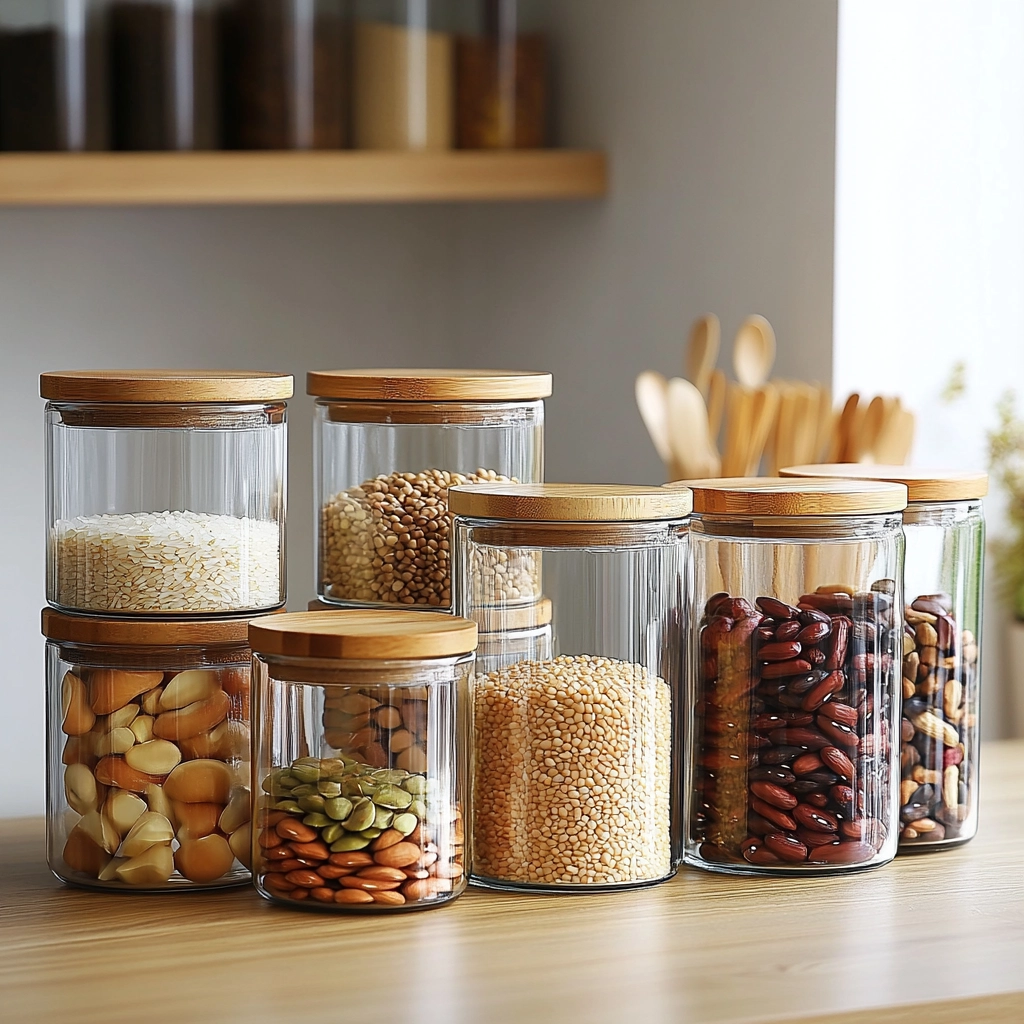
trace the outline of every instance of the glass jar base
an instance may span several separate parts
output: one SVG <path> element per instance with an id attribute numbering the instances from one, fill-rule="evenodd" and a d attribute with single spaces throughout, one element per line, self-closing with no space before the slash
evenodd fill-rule
<path id="1" fill-rule="evenodd" d="M 684 859 L 684 866 L 712 873 L 736 876 L 799 877 L 814 877 L 858 873 L 872 870 L 890 863 L 892 858 L 883 859 L 857 864 L 812 864 L 804 863 L 787 866 L 780 865 L 760 866 L 741 864 L 715 863 L 688 857 Z"/>
<path id="2" fill-rule="evenodd" d="M 491 890 L 542 895 L 547 894 L 579 894 L 609 892 L 647 888 L 662 884 L 675 876 L 677 870 L 673 869 L 659 878 L 617 883 L 545 884 L 530 882 L 522 882 L 491 878 L 484 876 L 470 875 L 470 885 Z"/>
<path id="3" fill-rule="evenodd" d="M 897 856 L 935 853 L 948 850 L 965 845 L 975 838 L 976 833 L 968 836 L 962 836 L 930 842 L 910 842 L 900 843 L 897 850 Z"/>
<path id="4" fill-rule="evenodd" d="M 107 882 L 86 878 L 77 878 L 63 875 L 51 866 L 50 871 L 60 882 L 73 888 L 110 893 L 156 895 L 186 892 L 199 892 L 216 889 L 241 888 L 252 884 L 251 876 L 247 873 L 242 877 L 220 879 L 210 882 L 196 883 L 183 879 L 170 881 L 160 886 L 135 886 L 117 882 Z"/>
<path id="5" fill-rule="evenodd" d="M 370 915 L 415 912 L 433 909 L 448 905 L 455 901 L 466 889 L 446 894 L 442 899 L 410 901 L 400 905 L 391 905 L 380 903 L 347 903 L 343 904 L 322 902 L 308 898 L 297 900 L 275 894 L 267 891 L 256 884 L 255 888 L 258 895 L 272 904 L 292 910 L 337 914 L 346 914 L 353 913 Z"/>

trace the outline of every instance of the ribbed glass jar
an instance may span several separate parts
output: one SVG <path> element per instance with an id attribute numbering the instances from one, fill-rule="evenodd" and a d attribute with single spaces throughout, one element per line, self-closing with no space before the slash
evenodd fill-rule
<path id="1" fill-rule="evenodd" d="M 180 890 L 241 884 L 250 880 L 250 660 L 246 620 L 115 620 L 69 615 L 47 608 L 42 614 L 42 630 L 47 639 L 47 859 L 52 872 L 65 882 L 96 888 L 132 891 Z"/>
<path id="2" fill-rule="evenodd" d="M 440 906 L 459 895 L 466 886 L 468 814 L 465 761 L 467 689 L 477 637 L 475 624 L 455 617 L 403 611 L 336 610 L 269 617 L 254 621 L 250 628 L 256 682 L 254 712 L 254 777 L 257 786 L 255 868 L 256 889 L 269 900 L 341 911 L 413 910 Z"/>
<path id="3" fill-rule="evenodd" d="M 833 475 L 900 482 L 908 487 L 909 503 L 904 515 L 906 624 L 903 637 L 900 812 L 900 852 L 928 852 L 960 845 L 976 835 L 978 820 L 979 725 L 985 528 L 981 499 L 987 492 L 988 481 L 985 473 L 928 470 L 897 466 L 845 465 L 797 466 L 782 471 L 785 476 Z"/>
<path id="4" fill-rule="evenodd" d="M 306 390 L 317 399 L 314 426 L 314 498 L 317 515 L 317 591 L 323 601 L 340 605 L 404 605 L 446 610 L 451 608 L 451 545 L 447 498 L 449 486 L 482 481 L 536 482 L 543 479 L 544 398 L 551 393 L 551 375 L 544 373 L 455 370 L 355 370 L 310 373 Z M 533 580 L 521 578 L 510 583 L 509 597 L 528 604 L 541 596 Z"/>
<path id="5" fill-rule="evenodd" d="M 47 524 L 47 601 L 61 609 L 110 615 L 217 615 L 275 608 L 285 600 L 286 400 L 292 394 L 292 377 L 272 374 L 193 371 L 79 371 L 41 375 L 41 393 L 46 400 Z"/>
<path id="6" fill-rule="evenodd" d="M 455 611 L 487 626 L 488 652 L 474 677 L 472 746 L 474 810 L 472 878 L 483 885 L 508 889 L 590 891 L 649 885 L 672 875 L 678 854 L 673 747 L 681 676 L 689 493 L 658 488 L 540 484 L 453 487 L 450 500 L 455 519 Z M 551 650 L 544 651 L 523 623 L 524 606 L 503 596 L 512 571 L 536 579 L 551 602 Z"/>
<path id="7" fill-rule="evenodd" d="M 902 596 L 903 538 L 900 512 L 906 504 L 906 488 L 893 484 L 755 478 L 690 482 L 694 504 L 691 531 L 693 578 L 688 651 L 685 861 L 693 866 L 733 873 L 802 874 L 853 870 L 885 863 L 895 855 L 898 829 L 899 709 L 898 667 L 903 633 Z"/>

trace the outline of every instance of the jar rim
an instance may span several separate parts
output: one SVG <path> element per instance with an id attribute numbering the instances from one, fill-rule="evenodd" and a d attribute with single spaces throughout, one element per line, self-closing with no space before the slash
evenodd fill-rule
<path id="1" fill-rule="evenodd" d="M 253 616 L 203 619 L 173 618 L 110 618 L 63 612 L 51 607 L 43 608 L 41 619 L 41 631 L 47 639 L 58 642 L 91 646 L 160 647 L 199 647 L 248 643 L 248 623 Z M 278 617 L 272 616 L 260 612 L 260 617 Z"/>
<path id="2" fill-rule="evenodd" d="M 848 480 L 832 478 L 735 477 L 683 481 L 666 484 L 665 489 L 689 488 L 692 492 L 694 512 L 701 515 L 792 516 L 848 516 L 873 515 L 903 511 L 907 505 L 907 488 L 904 484 L 867 480 Z"/>
<path id="3" fill-rule="evenodd" d="M 533 400 L 547 398 L 552 394 L 552 375 L 548 372 L 504 370 L 398 368 L 370 368 L 364 369 L 311 371 L 307 375 L 307 394 L 320 398 L 377 401 L 414 401 L 431 402 L 458 401 Z"/>
<path id="4" fill-rule="evenodd" d="M 780 469 L 782 477 L 807 478 L 830 477 L 866 481 L 877 481 L 902 484 L 907 487 L 909 503 L 956 501 L 968 501 L 982 498 L 988 493 L 989 479 L 986 472 L 967 470 L 945 470 L 876 464 L 805 464 Z"/>
<path id="5" fill-rule="evenodd" d="M 687 488 L 670 489 L 663 487 L 635 485 L 564 483 L 513 484 L 508 483 L 457 485 L 449 489 L 449 509 L 452 513 L 480 519 L 548 523 L 589 523 L 646 522 L 681 519 L 688 516 L 693 508 L 692 496 Z"/>
<path id="6" fill-rule="evenodd" d="M 97 369 L 43 372 L 40 376 L 40 394 L 43 399 L 58 402 L 141 404 L 158 403 L 196 404 L 277 401 L 290 399 L 294 392 L 294 379 L 292 375 L 266 371 L 185 369 Z"/>

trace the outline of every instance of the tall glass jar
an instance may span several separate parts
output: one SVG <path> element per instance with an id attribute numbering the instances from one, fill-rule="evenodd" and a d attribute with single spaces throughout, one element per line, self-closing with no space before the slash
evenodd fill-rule
<path id="1" fill-rule="evenodd" d="M 107 36 L 109 56 L 113 150 L 188 150 L 217 148 L 218 86 L 216 45 L 214 31 L 214 0 L 109 0 L 107 11 Z"/>
<path id="2" fill-rule="evenodd" d="M 688 482 L 694 501 L 691 536 L 694 585 L 689 627 L 685 861 L 694 866 L 731 873 L 803 874 L 853 870 L 889 862 L 897 851 L 899 747 L 897 670 L 903 631 L 902 600 L 903 540 L 900 511 L 906 506 L 906 488 L 896 484 L 757 478 Z"/>
<path id="3" fill-rule="evenodd" d="M 115 620 L 67 615 L 49 608 L 42 613 L 42 630 L 47 639 L 47 857 L 52 873 L 67 883 L 112 890 L 179 890 L 242 884 L 250 879 L 250 659 L 246 620 Z"/>
<path id="4" fill-rule="evenodd" d="M 46 400 L 47 524 L 47 602 L 65 610 L 118 615 L 213 615 L 275 608 L 285 602 L 286 400 L 292 393 L 292 377 L 258 372 L 202 371 L 69 371 L 41 375 L 41 394 Z"/>
<path id="5" fill-rule="evenodd" d="M 353 370 L 309 373 L 306 391 L 317 398 L 314 426 L 314 482 L 317 513 L 317 556 L 318 594 L 323 601 L 346 605 L 398 604 L 448 610 L 451 605 L 450 537 L 447 497 L 449 485 L 493 480 L 531 482 L 543 479 L 544 398 L 551 393 L 551 375 L 546 373 L 457 370 Z M 508 577 L 508 596 L 527 604 L 541 596 L 535 580 L 521 572 Z"/>
<path id="6" fill-rule="evenodd" d="M 465 0 L 462 6 L 468 16 L 456 44 L 457 143 L 460 148 L 481 149 L 540 148 L 545 145 L 547 109 L 547 46 L 545 36 L 526 22 L 521 0 Z"/>
<path id="7" fill-rule="evenodd" d="M 906 619 L 902 655 L 902 728 L 900 802 L 900 852 L 930 852 L 959 845 L 973 838 L 977 830 L 983 572 L 985 528 L 981 500 L 989 487 L 986 473 L 918 470 L 903 466 L 837 464 L 793 467 L 782 470 L 784 476 L 814 477 L 827 476 L 890 481 L 907 485 L 910 502 L 904 514 Z"/>
<path id="8" fill-rule="evenodd" d="M 465 721 L 467 684 L 477 638 L 476 623 L 448 616 L 399 611 L 338 610 L 267 617 L 250 624 L 256 683 L 254 714 L 254 778 L 258 787 L 254 875 L 257 889 L 266 899 L 345 911 L 424 909 L 441 905 L 460 895 L 466 884 Z"/>
<path id="9" fill-rule="evenodd" d="M 347 75 L 345 9 L 342 0 L 226 0 L 222 8 L 221 29 L 222 76 L 224 100 L 224 139 L 227 148 L 250 150 L 341 149 L 347 142 Z"/>
<path id="10" fill-rule="evenodd" d="M 360 149 L 395 150 L 444 150 L 453 147 L 454 87 L 453 42 L 450 5 L 444 0 L 356 0 L 353 39 L 353 89 L 354 145 Z"/>
<path id="11" fill-rule="evenodd" d="M 102 37 L 97 0 L 6 0 L 0 7 L 0 151 L 53 151 L 99 149 L 105 144 L 105 122 Z"/>
<path id="12" fill-rule="evenodd" d="M 689 492 L 657 488 L 570 484 L 456 486 L 449 495 L 455 519 L 455 611 L 469 618 L 488 617 L 497 668 L 473 677 L 472 775 L 474 800 L 472 876 L 475 882 L 502 889 L 593 891 L 649 885 L 670 877 L 677 864 L 673 735 L 681 679 Z M 553 656 L 539 657 L 521 649 L 520 604 L 501 595 L 494 568 L 511 564 L 541 566 L 544 591 L 552 600 Z"/>

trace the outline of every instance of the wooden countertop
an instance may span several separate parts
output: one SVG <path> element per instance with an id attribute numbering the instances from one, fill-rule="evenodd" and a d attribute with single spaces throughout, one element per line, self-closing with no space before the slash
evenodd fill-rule
<path id="1" fill-rule="evenodd" d="M 902 857 L 892 866 L 862 875 L 811 880 L 729 878 L 684 869 L 673 881 L 654 889 L 612 895 L 519 897 L 471 890 L 447 909 L 375 919 L 304 913 L 270 906 L 249 889 L 164 896 L 101 894 L 64 888 L 44 868 L 40 819 L 0 821 L 0 1016 L 6 1021 L 159 1022 L 340 1020 L 369 1024 L 416 1019 L 426 1024 L 570 1022 L 644 1024 L 807 1019 L 822 1024 L 973 1021 L 1024 1022 L 1024 742 L 988 744 L 983 755 L 982 827 L 974 843 L 942 855 Z"/>

